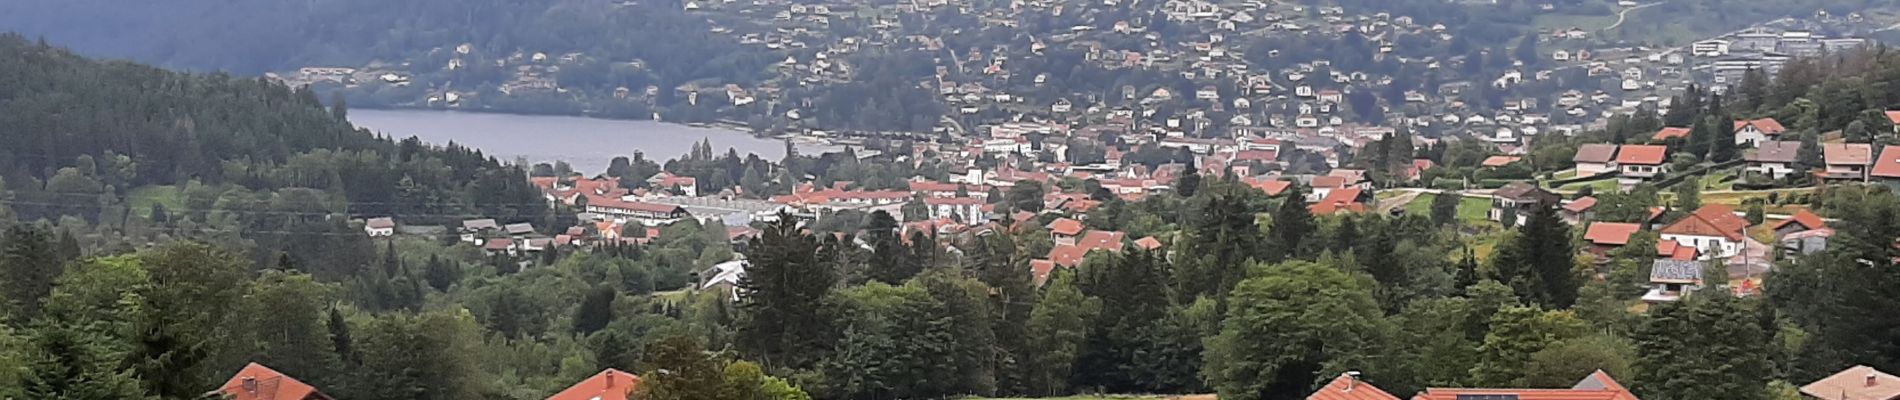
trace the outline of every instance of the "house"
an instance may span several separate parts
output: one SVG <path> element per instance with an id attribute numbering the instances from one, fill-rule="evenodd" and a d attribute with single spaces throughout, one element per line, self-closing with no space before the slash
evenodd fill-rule
<path id="1" fill-rule="evenodd" d="M 1538 207 L 1551 207 L 1562 201 L 1560 197 L 1531 183 L 1520 181 L 1516 181 L 1494 191 L 1492 205 L 1487 217 L 1488 220 L 1498 222 L 1508 227 L 1520 226 L 1527 222 L 1531 214 Z"/>
<path id="2" fill-rule="evenodd" d="M 520 238 L 534 233 L 535 231 L 531 223 L 522 222 L 522 223 L 506 224 L 503 229 L 508 236 L 516 238 Z"/>
<path id="3" fill-rule="evenodd" d="M 1640 400 L 1636 396 L 1604 372 L 1600 370 L 1589 375 L 1568 389 L 1547 389 L 1477 388 L 1472 389 L 1456 388 L 1429 388 L 1415 395 L 1411 400 Z"/>
<path id="4" fill-rule="evenodd" d="M 232 400 L 334 400 L 329 396 L 324 394 L 312 386 L 257 363 L 253 362 L 248 364 L 215 391 L 207 393 L 205 397 L 217 397 Z"/>
<path id="5" fill-rule="evenodd" d="M 377 218 L 372 218 L 366 221 L 364 229 L 366 234 L 370 237 L 385 237 L 392 236 L 395 232 L 396 224 L 392 218 L 388 217 L 381 217 Z"/>
<path id="6" fill-rule="evenodd" d="M 691 216 L 684 207 L 675 205 L 641 202 L 626 201 L 608 198 L 590 198 L 585 208 L 587 212 L 603 215 L 620 222 L 636 220 L 648 226 L 663 225 Z"/>
<path id="7" fill-rule="evenodd" d="M 1579 225 L 1587 221 L 1594 219 L 1594 206 L 1598 203 L 1598 199 L 1593 196 L 1585 196 L 1566 203 L 1560 208 L 1560 216 L 1568 223 L 1574 225 Z"/>
<path id="8" fill-rule="evenodd" d="M 650 187 L 669 190 L 676 190 L 679 195 L 690 197 L 697 197 L 698 195 L 696 178 L 688 176 L 682 176 L 676 175 L 670 172 L 662 171 L 650 177 L 646 180 Z"/>
<path id="9" fill-rule="evenodd" d="M 1775 233 L 1775 237 L 1783 237 L 1790 234 L 1807 231 L 1827 228 L 1824 219 L 1805 209 L 1802 209 L 1793 214 L 1790 218 L 1779 222 L 1775 224 L 1771 227 Z"/>
<path id="10" fill-rule="evenodd" d="M 1660 145 L 1624 145 L 1619 147 L 1616 159 L 1616 163 L 1620 171 L 1619 181 L 1625 185 L 1633 185 L 1646 180 L 1655 179 L 1668 172 L 1667 155 L 1667 147 Z"/>
<path id="11" fill-rule="evenodd" d="M 1883 147 L 1877 159 L 1873 160 L 1870 172 L 1871 178 L 1878 179 L 1889 184 L 1900 183 L 1900 146 L 1889 145 Z"/>
<path id="12" fill-rule="evenodd" d="M 1821 176 L 1826 179 L 1851 180 L 1864 180 L 1868 177 L 1867 172 L 1873 161 L 1871 145 L 1860 143 L 1824 143 L 1823 148 L 1823 154 L 1826 167 Z"/>
<path id="13" fill-rule="evenodd" d="M 1634 223 L 1596 222 L 1589 225 L 1583 238 L 1591 245 L 1586 251 L 1599 256 L 1607 256 L 1610 251 L 1628 244 L 1630 238 L 1633 234 L 1642 230 L 1642 225 Z"/>
<path id="14" fill-rule="evenodd" d="M 1832 229 L 1828 228 L 1817 229 L 1797 232 L 1777 237 L 1777 244 L 1780 251 L 1779 256 L 1784 259 L 1808 255 L 1827 250 L 1829 242 L 1836 232 Z"/>
<path id="15" fill-rule="evenodd" d="M 1610 172 L 1616 170 L 1615 158 L 1618 148 L 1615 144 L 1594 143 L 1580 145 L 1573 159 L 1576 165 L 1576 176 L 1592 176 Z"/>
<path id="16" fill-rule="evenodd" d="M 546 400 L 627 400 L 641 383 L 642 379 L 636 375 L 610 368 L 581 381 L 547 398 Z"/>
<path id="17" fill-rule="evenodd" d="M 1643 301 L 1651 303 L 1671 302 L 1678 301 L 1684 296 L 1700 288 L 1703 284 L 1703 262 L 1691 260 L 1657 259 L 1652 262 L 1650 281 L 1652 288 L 1642 297 Z"/>
<path id="18" fill-rule="evenodd" d="M 973 197 L 952 197 L 948 198 L 926 198 L 924 201 L 931 211 L 931 219 L 956 218 L 961 221 L 980 221 L 985 219 L 982 209 L 984 205 L 984 200 Z"/>
<path id="19" fill-rule="evenodd" d="M 1708 204 L 1696 210 L 1683 218 L 1660 229 L 1661 239 L 1697 249 L 1706 258 L 1723 258 L 1736 255 L 1741 251 L 1747 239 L 1745 231 L 1750 225 L 1747 221 L 1736 215 L 1734 209 L 1722 204 Z"/>
<path id="20" fill-rule="evenodd" d="M 1658 142 L 1674 138 L 1687 138 L 1692 133 L 1691 128 L 1685 127 L 1664 127 L 1652 136 L 1652 140 Z"/>
<path id="21" fill-rule="evenodd" d="M 1084 227 L 1080 221 L 1068 218 L 1060 218 L 1051 222 L 1047 227 L 1050 231 L 1053 241 L 1058 245 L 1074 245 L 1078 237 L 1082 234 Z"/>
<path id="22" fill-rule="evenodd" d="M 1858 365 L 1800 387 L 1800 391 L 1805 397 L 1818 400 L 1889 400 L 1900 399 L 1900 377 L 1863 365 Z"/>
<path id="23" fill-rule="evenodd" d="M 1786 128 L 1776 120 L 1772 118 L 1760 118 L 1762 119 L 1742 120 L 1734 121 L 1733 131 L 1737 145 L 1751 146 L 1757 143 L 1775 138 L 1785 132 Z"/>
<path id="24" fill-rule="evenodd" d="M 464 242 L 474 243 L 480 245 L 485 237 L 499 229 L 499 226 L 494 219 L 474 219 L 472 220 L 464 220 L 460 229 L 461 239 Z"/>
<path id="25" fill-rule="evenodd" d="M 1515 156 L 1494 155 L 1488 157 L 1482 161 L 1482 166 L 1486 168 L 1499 168 L 1521 161 L 1521 157 Z"/>
<path id="26" fill-rule="evenodd" d="M 1371 197 L 1365 189 L 1355 188 L 1340 188 L 1329 191 L 1327 195 L 1308 207 L 1312 215 L 1326 215 L 1342 211 L 1362 213 L 1368 209 L 1366 203 Z"/>
<path id="27" fill-rule="evenodd" d="M 1360 379 L 1360 373 L 1352 371 L 1340 375 L 1308 396 L 1305 400 L 1399 400 L 1398 398 Z"/>
<path id="28" fill-rule="evenodd" d="M 1796 141 L 1771 141 L 1758 142 L 1756 148 L 1744 155 L 1746 165 L 1744 169 L 1746 172 L 1758 174 L 1774 179 L 1780 179 L 1795 172 L 1795 164 L 1801 143 Z"/>

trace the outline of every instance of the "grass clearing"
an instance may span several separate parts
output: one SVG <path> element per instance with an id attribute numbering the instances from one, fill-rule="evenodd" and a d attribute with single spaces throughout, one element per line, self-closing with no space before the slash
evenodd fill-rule
<path id="1" fill-rule="evenodd" d="M 1462 197 L 1457 210 L 1456 218 L 1461 222 L 1468 224 L 1484 223 L 1488 221 L 1488 215 L 1491 203 L 1488 199 L 1475 197 Z M 1407 213 L 1417 215 L 1429 215 L 1431 203 L 1439 194 L 1423 193 L 1404 206 Z"/>
<path id="2" fill-rule="evenodd" d="M 149 215 L 154 205 L 162 204 L 165 208 L 175 213 L 185 210 L 184 199 L 182 189 L 174 185 L 153 185 L 138 188 L 131 191 L 128 195 L 128 204 L 131 211 L 143 215 Z"/>

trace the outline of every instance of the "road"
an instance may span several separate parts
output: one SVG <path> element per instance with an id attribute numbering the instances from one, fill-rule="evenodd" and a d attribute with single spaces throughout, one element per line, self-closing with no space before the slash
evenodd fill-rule
<path id="1" fill-rule="evenodd" d="M 1664 4 L 1668 2 L 1664 1 L 1653 3 L 1640 5 L 1625 9 L 1618 13 L 1617 21 L 1610 26 L 1600 29 L 1600 31 L 1609 31 L 1615 29 L 1625 22 L 1628 13 L 1638 10 Z"/>

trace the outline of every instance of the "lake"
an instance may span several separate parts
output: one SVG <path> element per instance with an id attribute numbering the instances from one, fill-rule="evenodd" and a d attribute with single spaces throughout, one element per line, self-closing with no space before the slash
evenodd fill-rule
<path id="1" fill-rule="evenodd" d="M 695 127 L 651 121 L 615 120 L 574 116 L 555 116 L 425 110 L 384 110 L 352 109 L 348 118 L 356 125 L 400 139 L 415 136 L 426 142 L 440 145 L 451 142 L 474 148 L 509 163 L 521 157 L 533 162 L 565 161 L 584 174 L 602 173 L 615 156 L 630 156 L 636 151 L 644 152 L 646 158 L 659 163 L 688 154 L 694 144 L 710 139 L 718 154 L 724 154 L 729 147 L 742 155 L 754 153 L 765 159 L 776 161 L 784 156 L 784 142 L 777 139 L 755 137 L 747 133 L 727 129 Z"/>

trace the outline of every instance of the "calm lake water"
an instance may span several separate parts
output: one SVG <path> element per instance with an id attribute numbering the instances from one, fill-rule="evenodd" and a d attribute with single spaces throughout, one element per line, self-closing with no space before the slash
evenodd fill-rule
<path id="1" fill-rule="evenodd" d="M 504 161 L 525 158 L 532 162 L 568 161 L 577 171 L 592 174 L 604 171 L 614 156 L 629 156 L 636 151 L 644 152 L 646 158 L 659 162 L 686 155 L 694 144 L 709 138 L 718 154 L 724 154 L 729 147 L 741 154 L 755 153 L 768 160 L 780 160 L 784 153 L 784 144 L 781 140 L 755 137 L 747 133 L 724 129 L 694 127 L 650 121 L 616 120 L 570 116 L 546 116 L 426 110 L 360 110 L 350 110 L 349 119 L 357 125 L 398 138 L 416 136 L 426 142 L 437 144 L 456 143 L 481 150 Z"/>

